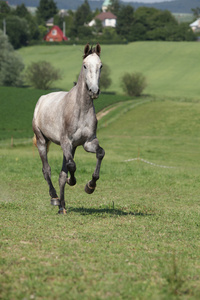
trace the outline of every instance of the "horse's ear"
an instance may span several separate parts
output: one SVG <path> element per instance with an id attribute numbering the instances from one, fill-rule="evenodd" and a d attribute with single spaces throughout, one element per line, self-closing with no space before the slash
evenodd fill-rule
<path id="1" fill-rule="evenodd" d="M 95 53 L 99 56 L 100 56 L 101 50 L 100 44 L 98 42 L 95 48 Z"/>
<path id="2" fill-rule="evenodd" d="M 90 46 L 89 43 L 87 43 L 84 49 L 84 57 L 83 55 L 84 58 L 88 56 L 90 50 Z"/>

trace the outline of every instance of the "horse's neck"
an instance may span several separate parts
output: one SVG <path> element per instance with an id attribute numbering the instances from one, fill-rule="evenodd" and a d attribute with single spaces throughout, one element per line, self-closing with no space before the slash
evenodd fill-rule
<path id="1" fill-rule="evenodd" d="M 83 74 L 83 67 L 79 75 L 78 81 L 76 85 L 76 100 L 78 105 L 80 105 L 80 106 L 83 111 L 87 111 L 93 107 L 93 101 L 90 96 L 88 92 Z"/>

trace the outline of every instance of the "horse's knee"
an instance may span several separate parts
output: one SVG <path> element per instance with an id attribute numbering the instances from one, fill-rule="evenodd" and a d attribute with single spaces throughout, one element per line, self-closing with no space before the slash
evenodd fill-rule
<path id="1" fill-rule="evenodd" d="M 99 147 L 96 152 L 96 155 L 97 159 L 103 160 L 102 159 L 104 158 L 105 154 L 105 152 L 103 148 Z"/>
<path id="2" fill-rule="evenodd" d="M 76 165 L 74 161 L 73 160 L 69 160 L 66 165 L 67 166 L 67 170 L 71 173 L 75 173 L 76 169 Z"/>

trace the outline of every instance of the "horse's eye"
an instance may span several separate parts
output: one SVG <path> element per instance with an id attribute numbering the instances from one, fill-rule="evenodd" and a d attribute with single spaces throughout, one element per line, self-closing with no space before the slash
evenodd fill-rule
<path id="1" fill-rule="evenodd" d="M 84 64 L 84 68 L 87 69 L 85 65 Z"/>
<path id="2" fill-rule="evenodd" d="M 102 66 L 101 64 L 100 69 L 102 69 L 103 65 Z"/>

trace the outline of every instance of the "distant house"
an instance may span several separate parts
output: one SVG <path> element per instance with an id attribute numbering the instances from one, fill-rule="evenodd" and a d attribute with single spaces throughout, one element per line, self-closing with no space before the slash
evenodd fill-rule
<path id="1" fill-rule="evenodd" d="M 88 25 L 90 26 L 94 26 L 95 24 L 95 20 L 98 19 L 102 22 L 102 26 L 105 27 L 116 27 L 116 22 L 117 18 L 113 13 L 109 12 L 103 12 L 101 13 L 94 18 Z"/>
<path id="2" fill-rule="evenodd" d="M 49 42 L 60 42 L 64 40 L 65 41 L 66 41 L 69 39 L 65 36 L 64 35 L 62 31 L 59 27 L 55 25 L 56 26 L 53 26 L 50 30 L 45 36 L 43 39 Z"/>
<path id="3" fill-rule="evenodd" d="M 200 18 L 198 19 L 194 22 L 190 24 L 191 29 L 195 32 L 199 32 L 200 30 Z"/>

